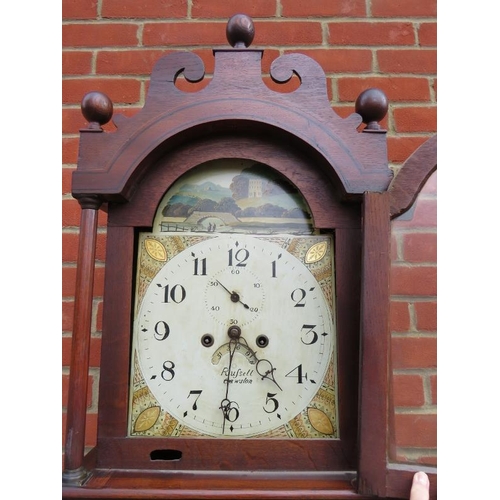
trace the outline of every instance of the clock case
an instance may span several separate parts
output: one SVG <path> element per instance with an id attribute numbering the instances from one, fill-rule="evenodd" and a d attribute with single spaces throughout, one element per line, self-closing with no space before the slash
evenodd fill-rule
<path id="1" fill-rule="evenodd" d="M 390 334 L 388 325 L 391 218 L 408 210 L 436 165 L 436 137 L 430 139 L 409 158 L 395 179 L 388 165 L 385 132 L 378 123 L 388 110 L 384 94 L 373 88 L 359 96 L 355 112 L 343 119 L 332 110 L 327 94 L 325 73 L 315 61 L 301 54 L 282 55 L 271 64 L 270 77 L 277 85 L 298 78 L 298 89 L 284 92 L 273 91 L 263 82 L 261 64 L 263 50 L 249 48 L 248 30 L 235 30 L 228 24 L 228 35 L 232 48 L 214 50 L 215 67 L 211 81 L 201 91 L 182 92 L 175 83 L 182 76 L 193 84 L 204 79 L 204 64 L 195 53 L 175 52 L 162 57 L 154 67 L 144 107 L 134 117 L 113 116 L 117 131 L 105 132 L 102 127 L 112 118 L 112 103 L 103 93 L 91 92 L 84 97 L 81 107 L 89 126 L 81 131 L 78 165 L 73 175 L 72 193 L 82 206 L 63 478 L 63 498 L 370 498 L 374 496 L 407 498 L 413 473 L 423 467 L 396 463 L 392 449 Z M 127 437 L 129 383 L 136 246 L 138 232 L 151 228 L 157 206 L 167 190 L 181 176 L 203 162 L 223 158 L 251 159 L 277 170 L 299 190 L 310 208 L 316 230 L 334 233 L 338 363 L 339 440 L 292 440 L 155 438 Z M 107 212 L 107 243 L 99 393 L 97 445 L 85 456 L 85 424 L 97 218 L 99 209 Z M 435 497 L 436 470 L 422 468 L 430 474 Z"/>

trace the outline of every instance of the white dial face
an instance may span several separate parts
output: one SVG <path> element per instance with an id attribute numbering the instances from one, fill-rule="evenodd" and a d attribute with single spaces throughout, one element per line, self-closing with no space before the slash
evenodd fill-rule
<path id="1" fill-rule="evenodd" d="M 134 350 L 143 383 L 152 394 L 158 405 L 147 408 L 146 414 L 155 417 L 160 410 L 167 413 L 171 421 L 187 427 L 200 435 L 232 437 L 245 437 L 262 435 L 286 424 L 299 414 L 308 411 L 314 427 L 329 437 L 333 437 L 336 422 L 323 423 L 328 413 L 311 402 L 321 388 L 328 370 L 333 373 L 335 334 L 331 311 L 320 284 L 303 262 L 283 248 L 290 236 L 258 237 L 246 234 L 222 235 L 197 237 L 197 241 L 166 262 L 143 288 L 134 323 Z M 140 245 L 144 246 L 149 241 L 143 235 Z M 137 391 L 132 398 L 137 404 Z M 162 244 L 157 241 L 150 248 Z M 331 259 L 331 252 L 323 258 Z"/>

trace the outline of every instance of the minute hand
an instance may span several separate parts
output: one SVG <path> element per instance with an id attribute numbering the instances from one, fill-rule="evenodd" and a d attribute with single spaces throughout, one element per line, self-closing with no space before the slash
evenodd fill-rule
<path id="1" fill-rule="evenodd" d="M 250 307 L 242 301 L 238 293 L 231 291 L 227 288 L 217 279 L 217 283 L 229 293 L 231 297 L 231 301 L 237 303 L 235 302 L 240 302 L 246 309 L 250 309 Z"/>

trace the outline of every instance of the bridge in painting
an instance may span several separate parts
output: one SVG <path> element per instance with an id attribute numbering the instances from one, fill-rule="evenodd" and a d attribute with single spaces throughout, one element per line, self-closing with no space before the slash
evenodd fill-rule
<path id="1" fill-rule="evenodd" d="M 203 212 L 195 211 L 184 221 L 185 223 L 196 224 L 200 224 L 204 220 L 208 218 L 217 218 L 224 222 L 226 225 L 232 224 L 239 221 L 233 214 L 225 212 Z"/>

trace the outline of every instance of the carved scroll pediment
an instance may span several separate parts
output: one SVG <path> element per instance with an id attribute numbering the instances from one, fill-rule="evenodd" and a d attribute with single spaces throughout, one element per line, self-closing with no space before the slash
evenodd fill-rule
<path id="1" fill-rule="evenodd" d="M 74 193 L 81 194 L 95 191 L 98 183 L 102 193 L 127 197 L 127 186 L 147 157 L 175 137 L 179 138 L 188 131 L 197 127 L 201 133 L 217 124 L 229 128 L 236 123 L 260 124 L 282 132 L 324 158 L 332 167 L 341 184 L 341 190 L 349 195 L 361 194 L 366 191 L 386 190 L 392 178 L 392 173 L 387 164 L 386 142 L 384 133 L 364 134 L 358 131 L 363 114 L 373 116 L 373 109 L 383 109 L 376 103 L 361 104 L 348 118 L 342 118 L 334 112 L 328 97 L 326 76 L 320 65 L 312 59 L 302 54 L 286 54 L 276 59 L 271 65 L 270 76 L 276 84 L 284 84 L 295 76 L 301 83 L 292 92 L 278 92 L 264 83 L 261 64 L 263 50 L 248 48 L 253 38 L 253 24 L 249 18 L 234 16 L 228 24 L 228 39 L 234 48 L 214 50 L 215 64 L 213 76 L 205 87 L 196 92 L 184 92 L 175 84 L 181 75 L 189 82 L 196 83 L 205 79 L 204 63 L 196 54 L 188 52 L 175 52 L 160 58 L 154 66 L 144 107 L 135 115 L 128 118 L 118 114 L 112 117 L 117 129 L 114 133 L 94 134 L 82 134 L 82 145 L 92 140 L 93 147 L 83 147 L 78 168 L 73 180 Z M 86 116 L 91 123 L 87 131 L 101 128 L 95 123 L 104 120 L 98 112 L 89 107 Z M 97 118 L 92 122 L 93 112 Z"/>

